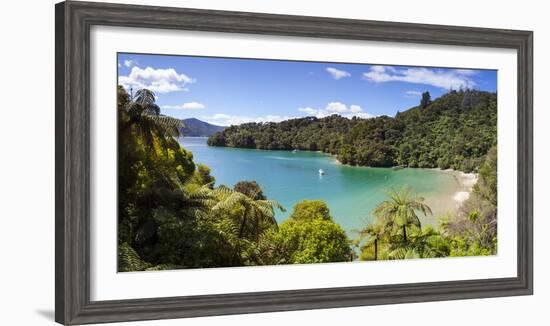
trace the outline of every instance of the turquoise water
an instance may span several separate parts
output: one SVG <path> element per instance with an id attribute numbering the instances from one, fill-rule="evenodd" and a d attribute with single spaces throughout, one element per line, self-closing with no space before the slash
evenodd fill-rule
<path id="1" fill-rule="evenodd" d="M 431 169 L 403 169 L 356 167 L 341 165 L 331 156 L 323 153 L 300 151 L 296 152 L 284 151 L 270 151 L 206 146 L 206 138 L 180 138 L 182 146 L 193 153 L 195 162 L 206 164 L 212 169 L 212 174 L 216 179 L 216 185 L 224 184 L 231 187 L 240 180 L 256 180 L 261 186 L 269 199 L 276 199 L 287 209 L 286 213 L 278 212 L 276 218 L 281 223 L 291 212 L 294 204 L 304 199 L 321 199 L 327 202 L 334 220 L 348 232 L 363 227 L 371 218 L 371 212 L 380 202 L 386 199 L 385 190 L 393 187 L 412 186 L 415 191 L 426 198 L 426 202 L 434 212 L 434 216 L 422 217 L 423 223 L 434 223 L 436 217 L 456 209 L 456 203 L 453 198 L 455 193 L 464 190 L 455 174 Z M 317 171 L 322 168 L 326 173 L 321 177 Z"/>

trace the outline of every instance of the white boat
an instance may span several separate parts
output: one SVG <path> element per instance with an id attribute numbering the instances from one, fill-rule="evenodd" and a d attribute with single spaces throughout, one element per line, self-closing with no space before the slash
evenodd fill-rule
<path id="1" fill-rule="evenodd" d="M 321 169 L 319 169 L 318 173 L 319 171 L 319 175 L 323 175 L 326 173 Z"/>
<path id="2" fill-rule="evenodd" d="M 295 149 L 291 152 L 296 153 L 297 151 L 297 149 Z"/>

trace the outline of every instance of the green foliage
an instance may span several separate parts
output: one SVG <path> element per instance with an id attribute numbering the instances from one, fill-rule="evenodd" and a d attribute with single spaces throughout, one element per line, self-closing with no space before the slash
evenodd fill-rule
<path id="1" fill-rule="evenodd" d="M 118 87 L 119 143 L 119 215 L 119 240 L 120 254 L 124 254 L 120 260 L 120 271 L 141 270 L 148 268 L 191 267 L 215 264 L 207 258 L 213 254 L 204 252 L 205 244 L 213 243 L 218 233 L 203 222 L 207 219 L 214 197 L 211 189 L 214 180 L 208 167 L 194 164 L 192 154 L 181 147 L 173 137 L 177 135 L 175 119 L 160 115 L 160 110 L 154 102 L 154 94 L 146 90 L 138 90 L 134 98 L 130 98 L 123 88 Z M 136 257 L 143 261 L 141 265 L 137 263 Z M 136 254 L 129 256 L 127 252 Z"/>
<path id="2" fill-rule="evenodd" d="M 365 228 L 359 231 L 359 242 L 360 242 L 366 239 L 361 248 L 361 254 L 360 258 L 363 260 L 378 260 L 381 247 L 383 241 L 387 239 L 389 234 L 388 230 L 384 224 L 380 223 L 369 223 Z"/>
<path id="3" fill-rule="evenodd" d="M 158 146 L 158 142 L 162 143 L 166 140 L 171 140 L 171 136 L 179 136 L 179 130 L 182 126 L 182 122 L 177 119 L 160 115 L 160 109 L 155 102 L 155 97 L 154 93 L 146 89 L 142 89 L 138 90 L 132 99 L 127 94 L 124 100 L 124 89 L 119 86 L 118 93 L 119 99 L 123 98 L 119 105 L 119 114 L 123 116 L 121 120 L 121 134 L 125 137 L 127 130 L 131 128 L 133 132 L 137 133 L 146 146 L 153 147 Z"/>
<path id="4" fill-rule="evenodd" d="M 263 246 L 263 260 L 270 264 L 294 264 L 335 262 L 350 261 L 352 258 L 352 252 L 350 248 L 349 241 L 344 230 L 330 219 L 316 218 L 298 220 L 294 219 L 289 219 L 281 224 L 278 231 L 268 233 L 262 238 Z"/>
<path id="5" fill-rule="evenodd" d="M 423 215 L 432 214 L 431 208 L 424 203 L 424 198 L 414 194 L 411 188 L 405 188 L 398 190 L 391 190 L 387 192 L 389 199 L 379 204 L 373 212 L 373 214 L 388 232 L 401 233 L 404 244 L 408 242 L 407 234 L 407 230 L 411 228 L 421 229 L 421 223 L 417 213 L 418 212 L 422 213 Z"/>
<path id="6" fill-rule="evenodd" d="M 275 217 L 275 209 L 285 210 L 277 201 L 267 199 L 260 186 L 254 181 L 240 181 L 232 189 L 222 186 L 214 187 L 215 180 L 207 166 L 194 163 L 192 154 L 181 147 L 174 137 L 172 119 L 161 115 L 152 92 L 140 89 L 132 99 L 120 86 L 118 90 L 119 138 L 119 271 L 159 270 L 163 269 L 259 265 L 273 261 L 267 249 L 278 245 L 275 241 L 293 238 L 296 242 L 296 247 L 280 247 L 288 258 L 277 258 L 278 262 L 307 262 L 348 260 L 350 250 L 345 233 L 338 225 L 332 223 L 326 204 L 316 201 L 310 203 L 318 214 L 325 214 L 328 220 L 302 224 L 295 228 L 286 225 L 280 232 Z M 265 242 L 273 236 L 273 242 Z"/>
<path id="7" fill-rule="evenodd" d="M 484 156 L 496 142 L 497 94 L 473 90 L 451 91 L 432 102 L 428 92 L 424 93 L 421 105 L 397 114 L 395 118 L 384 116 L 367 119 L 354 118 L 350 119 L 335 115 L 319 119 L 314 117 L 292 119 L 278 123 L 249 123 L 230 127 L 209 137 L 208 145 L 276 150 L 317 150 L 336 155 L 339 161 L 345 164 L 367 166 L 388 166 L 401 165 L 430 168 L 437 167 L 445 169 L 450 168 L 467 172 L 476 171 L 479 167 Z"/>
<path id="8" fill-rule="evenodd" d="M 278 227 L 275 218 L 275 209 L 286 210 L 276 200 L 256 199 L 240 192 L 232 190 L 224 186 L 221 186 L 214 190 L 219 200 L 212 208 L 213 211 L 225 211 L 237 208 L 240 212 L 239 231 L 239 238 L 244 237 L 248 237 L 257 240 L 259 236 L 265 229 Z"/>
<path id="9" fill-rule="evenodd" d="M 118 192 L 119 206 L 119 243 L 125 242 L 135 249 L 139 256 L 147 260 L 154 249 L 155 235 L 158 222 L 152 218 L 155 210 L 163 210 L 176 211 L 184 207 L 185 199 L 181 189 L 176 185 L 187 183 L 195 170 L 195 166 L 192 160 L 192 154 L 183 149 L 179 145 L 166 130 L 167 126 L 158 126 L 148 117 L 156 115 L 155 103 L 148 103 L 152 98 L 152 93 L 137 91 L 137 98 L 131 99 L 121 86 L 118 91 L 119 138 L 119 160 L 118 164 L 119 184 Z"/>
<path id="10" fill-rule="evenodd" d="M 428 226 L 420 229 L 416 229 L 410 234 L 409 241 L 404 245 L 396 244 L 391 244 L 388 256 L 389 259 L 409 259 L 445 257 L 449 255 L 450 250 L 448 242 L 431 226 Z"/>
<path id="11" fill-rule="evenodd" d="M 477 182 L 470 196 L 462 205 L 457 215 L 440 219 L 440 227 L 445 235 L 451 247 L 450 256 L 492 255 L 497 253 L 497 152 L 495 146 L 487 154 L 480 169 Z"/>
<path id="12" fill-rule="evenodd" d="M 429 92 L 427 91 L 422 93 L 422 99 L 421 97 L 420 107 L 423 109 L 427 107 L 432 103 L 431 98 L 431 96 Z"/>
<path id="13" fill-rule="evenodd" d="M 299 221 L 317 219 L 332 220 L 329 209 L 327 205 L 324 201 L 320 200 L 303 200 L 295 205 L 292 213 L 290 216 L 291 219 Z"/>
<path id="14" fill-rule="evenodd" d="M 142 261 L 138 254 L 134 251 L 132 247 L 126 243 L 121 243 L 118 248 L 118 269 L 120 272 L 135 271 L 142 271 L 152 266 L 147 263 Z"/>
<path id="15" fill-rule="evenodd" d="M 257 200 L 265 200 L 266 196 L 264 195 L 263 191 L 256 181 L 240 181 L 235 184 L 234 189 L 236 191 L 246 195 L 251 198 Z"/>
<path id="16" fill-rule="evenodd" d="M 191 179 L 191 184 L 194 184 L 202 186 L 205 185 L 209 185 L 209 186 L 212 190 L 215 182 L 215 178 L 211 175 L 211 169 L 207 166 L 203 164 L 196 164 L 196 169 L 193 174 L 192 181 Z"/>
<path id="17" fill-rule="evenodd" d="M 490 203 L 495 207 L 497 206 L 497 149 L 495 145 L 494 147 L 489 150 L 479 171 L 479 179 L 477 183 L 474 187 L 474 192 L 479 196 L 486 200 Z"/>
<path id="18" fill-rule="evenodd" d="M 424 199 L 414 194 L 410 188 L 405 188 L 398 191 L 393 190 L 386 192 L 389 199 L 380 203 L 374 211 L 375 221 L 359 231 L 360 260 L 397 259 L 430 258 L 449 256 L 449 245 L 434 228 L 430 226 L 422 228 L 417 212 L 424 214 L 431 214 L 431 209 L 423 203 Z"/>
<path id="19" fill-rule="evenodd" d="M 333 221 L 327 204 L 320 200 L 305 200 L 296 204 L 290 217 L 279 226 L 275 218 L 275 210 L 285 210 L 277 201 L 267 198 L 256 181 L 240 181 L 231 189 L 222 185 L 217 187 L 209 167 L 194 163 L 192 153 L 181 147 L 175 139 L 181 126 L 179 120 L 161 115 L 153 93 L 147 90 L 138 90 L 133 99 L 119 86 L 117 96 L 119 162 L 118 215 L 118 267 L 120 272 L 167 269 L 350 261 L 355 257 L 345 231 Z M 496 253 L 496 148 L 489 150 L 488 144 L 494 145 L 496 137 L 496 95 L 473 91 L 450 92 L 427 106 L 420 112 L 416 107 L 393 118 L 383 117 L 368 120 L 333 116 L 321 119 L 311 118 L 289 120 L 281 123 L 249 124 L 230 128 L 209 138 L 209 145 L 275 149 L 292 149 L 321 150 L 336 154 L 343 163 L 364 165 L 385 166 L 397 163 L 412 166 L 430 166 L 437 163 L 441 167 L 479 169 L 479 180 L 458 214 L 441 220 L 440 230 L 422 226 L 418 214 L 431 214 L 430 208 L 410 189 L 388 192 L 388 200 L 382 202 L 374 212 L 376 220 L 359 232 L 360 259 L 371 260 L 473 255 L 487 255 Z"/>

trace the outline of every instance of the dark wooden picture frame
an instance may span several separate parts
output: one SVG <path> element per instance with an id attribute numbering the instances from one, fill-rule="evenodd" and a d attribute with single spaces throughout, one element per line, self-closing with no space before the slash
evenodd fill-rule
<path id="1" fill-rule="evenodd" d="M 524 31 L 431 25 L 235 12 L 67 1 L 56 5 L 55 103 L 56 109 L 56 186 L 55 191 L 56 205 L 55 320 L 63 324 L 75 324 L 172 318 L 371 305 L 533 294 L 533 118 L 533 32 Z M 224 32 L 413 43 L 517 49 L 517 128 L 518 146 L 517 159 L 518 199 L 517 224 L 517 277 L 509 278 L 336 288 L 139 299 L 112 301 L 90 301 L 90 79 L 90 27 L 96 25 Z"/>

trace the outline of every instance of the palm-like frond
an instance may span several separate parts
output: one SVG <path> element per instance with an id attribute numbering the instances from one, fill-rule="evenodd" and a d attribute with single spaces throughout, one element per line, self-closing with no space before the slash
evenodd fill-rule
<path id="1" fill-rule="evenodd" d="M 424 198 L 413 194 L 411 188 L 404 188 L 398 191 L 396 190 L 391 190 L 387 191 L 387 195 L 390 199 L 383 202 L 374 209 L 373 213 L 377 218 L 380 223 L 384 224 L 386 228 L 396 231 L 400 229 L 403 230 L 403 236 L 406 241 L 405 228 L 413 226 L 420 229 L 421 227 L 421 222 L 417 214 L 418 211 L 424 215 L 432 214 L 431 208 L 424 203 Z"/>
<path id="2" fill-rule="evenodd" d="M 206 218 L 209 212 L 217 201 L 217 199 L 213 191 L 210 187 L 211 183 L 199 186 L 190 187 L 186 184 L 183 184 L 175 174 L 169 176 L 165 176 L 166 180 L 172 184 L 179 192 L 182 197 L 184 206 L 182 210 L 185 217 L 198 218 Z"/>
<path id="3" fill-rule="evenodd" d="M 393 260 L 398 259 L 410 259 L 429 258 L 433 258 L 442 257 L 438 251 L 433 248 L 426 246 L 414 247 L 416 246 L 408 246 L 404 247 L 400 247 L 393 250 L 388 254 L 388 258 Z"/>
<path id="4" fill-rule="evenodd" d="M 409 236 L 409 240 L 408 244 L 397 247 L 388 254 L 388 258 L 393 259 L 404 259 L 427 258 L 443 257 L 447 255 L 441 245 L 442 240 L 440 235 L 432 226 L 425 227 L 427 228 L 414 230 Z"/>
<path id="5" fill-rule="evenodd" d="M 220 201 L 223 200 L 233 193 L 236 192 L 224 185 L 221 185 L 219 186 L 213 190 L 213 192 L 215 195 Z"/>
<path id="6" fill-rule="evenodd" d="M 127 105 L 126 112 L 129 118 L 124 130 L 133 126 L 142 140 L 144 144 L 150 147 L 154 146 L 154 139 L 157 138 L 162 142 L 167 138 L 180 136 L 180 128 L 184 127 L 181 120 L 166 116 L 160 115 L 160 108 L 155 102 L 156 98 L 154 93 L 147 89 L 139 89 Z"/>
<path id="7" fill-rule="evenodd" d="M 426 248 L 420 248 L 408 246 L 409 247 L 401 247 L 391 251 L 388 255 L 388 258 L 392 260 L 401 259 L 408 259 L 431 258 L 435 258 L 436 256 L 434 253 Z"/>
<path id="8" fill-rule="evenodd" d="M 186 205 L 186 210 L 194 213 L 194 216 L 201 218 L 207 218 L 208 213 L 215 203 L 215 198 L 208 184 L 193 190 L 188 190 L 183 192 L 184 196 L 184 201 Z"/>
<path id="9" fill-rule="evenodd" d="M 388 258 L 392 260 L 397 259 L 405 259 L 409 251 L 409 248 L 405 247 L 400 247 L 388 253 Z"/>
<path id="10" fill-rule="evenodd" d="M 259 236 L 258 225 L 262 221 L 275 228 L 277 228 L 277 223 L 275 219 L 275 208 L 285 212 L 284 208 L 281 204 L 274 200 L 256 199 L 250 197 L 240 192 L 228 188 L 222 185 L 213 191 L 219 200 L 212 208 L 214 211 L 219 210 L 229 210 L 241 205 L 244 209 L 243 215 L 241 220 L 240 235 L 242 236 L 245 228 L 247 224 L 252 224 L 252 228 L 257 237 Z"/>
<path id="11" fill-rule="evenodd" d="M 141 105 L 144 106 L 155 104 L 156 100 L 155 94 L 151 90 L 145 89 L 141 89 L 137 91 L 136 92 L 132 100 L 132 101 Z"/>
<path id="12" fill-rule="evenodd" d="M 166 116 L 156 115 L 151 115 L 148 114 L 143 117 L 152 121 L 157 129 L 158 133 L 166 137 L 170 136 L 173 137 L 180 137 L 180 130 L 183 126 L 182 121 L 178 119 Z"/>
<path id="13" fill-rule="evenodd" d="M 378 222 L 379 223 L 370 223 L 364 228 L 355 232 L 359 234 L 359 238 L 356 242 L 357 245 L 360 245 L 363 241 L 362 250 L 368 247 L 373 248 L 374 252 L 374 260 L 378 260 L 379 247 L 380 247 L 382 241 L 389 237 L 389 233 L 386 225 L 382 223 Z"/>
<path id="14" fill-rule="evenodd" d="M 359 238 L 361 239 L 365 239 L 373 241 L 374 240 L 380 240 L 385 237 L 386 233 L 386 230 L 384 226 L 380 223 L 369 223 L 366 227 L 360 230 L 354 231 L 359 234 Z"/>
<path id="15" fill-rule="evenodd" d="M 230 219 L 223 218 L 215 222 L 216 229 L 218 233 L 226 239 L 229 239 L 232 243 L 234 246 L 238 238 L 239 229 L 239 225 L 232 220 Z"/>
<path id="16" fill-rule="evenodd" d="M 224 197 L 220 196 L 220 201 L 211 209 L 216 210 L 222 210 L 231 209 L 237 205 L 242 203 L 247 202 L 245 198 L 246 196 L 242 194 L 237 192 L 227 193 L 224 191 L 214 191 L 219 195 L 217 196 L 222 195 Z"/>
<path id="17" fill-rule="evenodd" d="M 150 267 L 150 264 L 146 262 L 141 259 L 136 251 L 127 243 L 123 243 L 118 245 L 118 268 L 119 272 L 140 271 L 144 270 Z"/>

